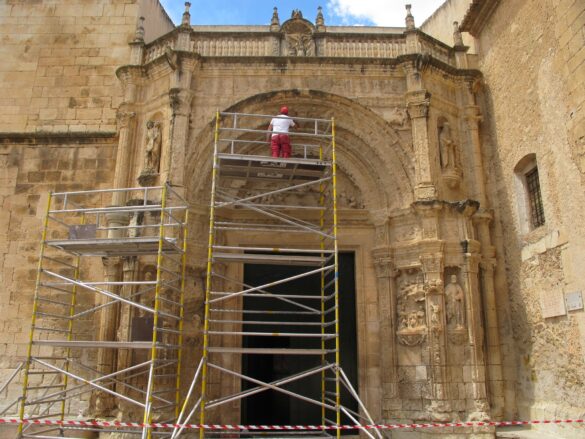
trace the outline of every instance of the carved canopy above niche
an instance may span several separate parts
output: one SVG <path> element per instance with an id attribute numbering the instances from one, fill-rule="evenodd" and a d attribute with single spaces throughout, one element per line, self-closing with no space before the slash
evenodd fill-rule
<path id="1" fill-rule="evenodd" d="M 315 29 L 314 25 L 310 22 L 302 17 L 302 13 L 298 10 L 294 10 L 290 19 L 282 24 L 281 31 L 284 36 L 281 54 L 285 56 L 314 56 L 316 52 L 313 36 Z"/>

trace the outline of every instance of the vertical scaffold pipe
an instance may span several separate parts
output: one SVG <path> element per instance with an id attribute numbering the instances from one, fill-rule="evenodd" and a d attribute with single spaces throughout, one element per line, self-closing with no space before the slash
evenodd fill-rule
<path id="1" fill-rule="evenodd" d="M 154 304 L 153 328 L 150 361 L 150 367 L 147 387 L 146 392 L 146 402 L 144 412 L 143 422 L 145 425 L 142 432 L 142 439 L 151 439 L 152 435 L 152 428 L 149 426 L 153 420 L 151 414 L 153 402 L 154 372 L 156 366 L 157 354 L 157 347 L 160 301 L 160 297 L 162 278 L 161 280 L 162 272 L 161 268 L 163 260 L 163 244 L 165 229 L 165 214 L 167 199 L 167 185 L 163 185 L 161 197 L 161 209 L 159 229 L 156 282 Z"/>
<path id="2" fill-rule="evenodd" d="M 180 392 L 182 363 L 183 337 L 183 333 L 184 325 L 183 321 L 184 317 L 184 299 L 186 266 L 187 246 L 188 232 L 187 228 L 188 222 L 188 209 L 186 208 L 183 220 L 183 240 L 181 264 L 181 279 L 179 307 L 179 325 L 178 329 L 179 331 L 178 340 L 177 369 L 176 385 L 175 404 L 175 417 L 179 417 L 180 405 Z"/>
<path id="3" fill-rule="evenodd" d="M 334 284 L 335 292 L 334 296 L 335 308 L 335 360 L 337 367 L 335 372 L 336 398 L 336 422 L 338 426 L 341 425 L 340 396 L 340 375 L 339 371 L 340 363 L 339 323 L 339 269 L 338 246 L 338 240 L 337 236 L 338 232 L 337 201 L 336 156 L 335 125 L 335 120 L 333 117 L 331 121 L 332 131 L 332 161 L 331 165 L 332 169 L 332 193 L 333 215 L 333 230 L 334 252 Z M 341 432 L 339 428 L 337 430 L 337 438 L 339 438 Z"/>
<path id="4" fill-rule="evenodd" d="M 325 289 L 325 272 L 322 270 L 320 280 L 321 296 L 321 348 L 322 352 L 321 357 L 321 365 L 324 366 L 326 362 L 326 356 L 325 352 L 326 348 L 325 331 L 325 306 L 326 308 L 325 297 L 326 294 Z M 326 410 L 325 406 L 326 400 L 326 372 L 324 369 L 321 373 L 321 400 L 322 404 L 321 411 L 321 423 L 324 427 L 326 423 Z M 324 197 L 325 186 L 322 181 L 319 186 L 319 206 L 321 207 L 320 211 L 319 222 L 321 232 L 325 232 L 324 228 L 325 224 L 325 195 Z M 325 236 L 321 234 L 320 241 L 321 259 L 325 261 Z M 320 144 L 319 151 L 319 160 L 324 161 L 323 152 L 323 148 Z M 315 134 L 318 134 L 318 125 L 316 120 L 315 123 Z"/>
<path id="5" fill-rule="evenodd" d="M 216 112 L 216 119 L 214 139 L 214 145 L 212 169 L 212 182 L 210 208 L 209 233 L 208 238 L 208 251 L 206 281 L 204 321 L 203 342 L 203 359 L 201 393 L 200 418 L 200 439 L 204 438 L 205 432 L 203 428 L 205 421 L 206 387 L 207 377 L 208 349 L 209 339 L 208 335 L 209 325 L 209 304 L 212 281 L 212 254 L 215 236 L 214 230 L 215 198 L 217 173 L 218 171 L 218 161 L 217 156 L 218 152 L 219 130 L 219 122 L 220 118 L 219 109 Z"/>
<path id="6" fill-rule="evenodd" d="M 67 339 L 68 341 L 72 341 L 73 337 L 73 328 L 75 309 L 77 302 L 77 293 L 78 287 L 76 283 L 73 284 L 69 312 L 69 317 Z M 66 363 L 64 368 L 66 372 L 63 381 L 63 390 L 66 391 L 69 379 L 69 368 L 70 364 L 71 348 L 67 348 L 66 353 Z M 76 282 L 79 281 L 80 271 L 81 256 L 77 255 L 75 262 L 74 278 Z M 60 418 L 62 422 L 65 417 L 65 396 L 61 403 L 61 409 Z M 86 222 L 86 217 L 83 213 L 82 222 L 83 226 Z M 64 430 L 61 428 L 61 434 L 64 434 Z"/>
<path id="7" fill-rule="evenodd" d="M 29 334 L 29 341 L 27 349 L 27 354 L 24 372 L 22 397 L 19 410 L 19 419 L 20 421 L 17 432 L 17 437 L 22 437 L 23 428 L 24 424 L 23 423 L 25 412 L 25 408 L 27 400 L 27 394 L 32 352 L 33 339 L 36 322 L 40 286 L 43 267 L 43 261 L 46 244 L 47 233 L 52 199 L 52 192 L 49 192 L 47 203 L 45 216 L 43 224 L 43 229 L 37 271 L 36 281 L 34 295 L 33 308 L 31 326 Z"/>

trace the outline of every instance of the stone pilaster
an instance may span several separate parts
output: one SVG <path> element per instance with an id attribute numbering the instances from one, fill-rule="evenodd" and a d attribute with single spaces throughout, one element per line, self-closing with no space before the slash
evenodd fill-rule
<path id="1" fill-rule="evenodd" d="M 480 279 L 483 302 L 483 307 L 486 325 L 487 357 L 488 378 L 490 399 L 493 417 L 498 417 L 503 414 L 504 402 L 504 394 L 502 372 L 502 360 L 500 344 L 499 327 L 494 276 L 496 263 L 495 254 L 495 247 L 491 245 L 489 225 L 493 215 L 485 211 L 474 215 L 473 220 L 477 227 L 481 248 L 482 259 L 480 263 L 481 273 Z"/>
<path id="2" fill-rule="evenodd" d="M 408 91 L 406 97 L 406 102 L 408 113 L 411 119 L 413 144 L 415 157 L 415 200 L 427 200 L 436 198 L 436 189 L 432 179 L 430 161 L 429 134 L 428 131 L 428 111 L 430 103 L 430 95 L 426 90 L 422 88 L 422 80 L 421 71 L 413 65 L 406 66 L 407 78 L 407 85 Z"/>
<path id="3" fill-rule="evenodd" d="M 470 350 L 470 366 L 471 384 L 467 385 L 468 395 L 472 400 L 472 405 L 468 407 L 470 421 L 481 421 L 489 419 L 489 405 L 487 399 L 485 358 L 484 349 L 484 332 L 481 306 L 482 302 L 478 280 L 480 256 L 478 252 L 480 244 L 476 241 L 470 241 L 467 245 L 467 251 L 464 255 L 463 276 L 468 295 L 466 303 Z"/>
<path id="4" fill-rule="evenodd" d="M 161 181 L 172 181 L 173 184 L 182 188 L 184 183 L 185 152 L 189 134 L 189 124 L 191 112 L 191 106 L 193 95 L 191 88 L 191 83 L 194 70 L 199 64 L 199 57 L 195 56 L 183 55 L 179 57 L 179 67 L 175 73 L 171 88 L 168 94 L 169 104 L 171 112 L 170 129 L 170 141 L 168 146 L 170 149 L 167 154 L 167 164 L 166 169 L 161 170 Z"/>
<path id="5" fill-rule="evenodd" d="M 135 309 L 129 305 L 124 304 L 119 308 L 121 309 L 116 336 L 118 341 L 131 341 L 131 323 Z M 122 267 L 122 278 L 123 282 L 131 282 L 137 279 L 136 272 L 139 264 L 136 257 L 124 257 Z M 128 349 L 119 349 L 117 365 L 118 370 L 125 369 L 131 365 L 132 357 L 132 350 Z M 134 289 L 134 285 L 124 285 L 120 290 L 120 296 L 126 299 L 131 299 Z M 127 389 L 123 386 L 117 390 L 121 393 L 125 393 Z"/>
<path id="6" fill-rule="evenodd" d="M 128 183 L 129 171 L 132 153 L 132 144 L 133 134 L 135 127 L 135 119 L 136 113 L 122 108 L 117 113 L 117 117 L 119 132 L 119 139 L 116 160 L 116 167 L 114 175 L 114 188 L 122 188 L 127 187 Z M 112 197 L 112 204 L 116 206 L 122 205 L 126 202 L 124 192 L 115 192 Z"/>
<path id="7" fill-rule="evenodd" d="M 396 284 L 395 279 L 397 275 L 389 246 L 372 250 L 377 280 L 379 308 L 380 334 L 380 347 L 383 395 L 382 407 L 384 411 L 384 417 L 388 419 L 388 411 L 399 408 L 398 392 L 397 357 L 397 350 L 395 334 L 397 330 L 396 320 L 397 316 L 396 303 Z"/>
<path id="8" fill-rule="evenodd" d="M 416 185 L 414 189 L 415 200 L 428 200 L 433 199 L 437 196 L 437 191 L 432 181 L 430 159 L 429 136 L 427 120 L 430 101 L 430 96 L 424 89 L 407 93 L 407 104 L 408 114 L 412 122 L 412 142 L 414 147 L 415 163 L 415 171 Z"/>
<path id="9" fill-rule="evenodd" d="M 485 177 L 483 166 L 482 150 L 479 132 L 479 125 L 482 119 L 479 108 L 475 103 L 475 97 L 472 90 L 473 86 L 472 82 L 467 82 L 465 92 L 468 103 L 465 108 L 465 118 L 469 135 L 469 141 L 472 148 L 472 175 L 474 176 L 473 183 L 473 198 L 480 202 L 481 208 L 486 208 Z"/>
<path id="10" fill-rule="evenodd" d="M 112 304 L 101 309 L 98 313 L 99 324 L 97 330 L 98 331 L 97 338 L 98 341 L 114 341 L 116 337 L 117 318 L 119 310 L 119 304 Z M 110 416 L 115 406 L 115 401 L 112 395 L 102 391 L 95 391 L 92 398 L 94 402 L 91 408 L 93 415 L 99 417 L 106 416 Z M 101 375 L 106 375 L 112 373 L 117 359 L 115 357 L 116 352 L 112 349 L 99 349 L 97 353 L 97 369 Z M 114 282 L 120 279 L 122 264 L 122 258 L 102 258 L 104 270 L 104 278 L 105 282 Z M 104 305 L 112 300 L 102 295 L 98 296 L 96 305 Z M 119 288 L 115 286 L 109 286 L 109 291 L 116 294 Z M 117 225 L 108 221 L 109 226 Z"/>
<path id="11" fill-rule="evenodd" d="M 429 408 L 429 417 L 436 421 L 446 421 L 452 419 L 451 408 L 451 399 L 449 389 L 449 376 L 447 372 L 447 346 L 445 300 L 443 282 L 444 260 L 442 243 L 438 242 L 424 251 L 420 258 L 425 278 L 425 294 L 428 335 L 428 347 L 430 356 L 431 386 L 431 404 Z"/>

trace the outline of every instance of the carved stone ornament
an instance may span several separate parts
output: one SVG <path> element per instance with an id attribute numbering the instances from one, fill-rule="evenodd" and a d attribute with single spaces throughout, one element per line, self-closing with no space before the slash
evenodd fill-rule
<path id="1" fill-rule="evenodd" d="M 427 331 L 425 305 L 425 294 L 423 285 L 416 274 L 414 275 L 402 275 L 399 281 L 398 296 L 397 300 L 398 304 L 398 325 L 397 338 L 400 344 L 407 346 L 414 346 L 419 345 L 425 342 L 427 335 Z"/>
<path id="2" fill-rule="evenodd" d="M 464 344 L 467 339 L 467 336 L 468 332 L 466 328 L 457 328 L 455 329 L 449 329 L 447 332 L 448 339 L 451 344 L 458 345 Z"/>
<path id="3" fill-rule="evenodd" d="M 303 19 L 302 14 L 299 10 L 294 10 L 292 14 L 292 18 L 283 24 L 281 30 L 284 35 L 284 45 L 282 54 L 286 56 L 315 56 L 315 43 L 313 39 L 314 27 L 309 21 Z"/>
<path id="4" fill-rule="evenodd" d="M 390 114 L 387 119 L 389 124 L 396 129 L 408 129 L 408 123 L 407 125 L 408 117 L 408 113 L 405 107 L 395 107 Z"/>

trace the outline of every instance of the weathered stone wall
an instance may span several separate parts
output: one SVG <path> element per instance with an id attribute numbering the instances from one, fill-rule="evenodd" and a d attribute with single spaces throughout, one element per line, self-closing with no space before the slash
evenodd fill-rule
<path id="1" fill-rule="evenodd" d="M 47 206 L 47 196 L 50 191 L 88 190 L 111 187 L 112 183 L 117 138 L 111 135 L 82 136 L 76 135 L 16 136 L 0 136 L 0 166 L 2 170 L 0 180 L 0 283 L 3 287 L 0 293 L 0 306 L 2 313 L 0 320 L 0 375 L 3 384 L 17 366 L 25 359 L 28 343 L 37 266 L 44 217 Z M 22 391 L 20 381 L 16 380 L 0 397 L 0 409 L 17 399 Z M 91 324 L 85 329 L 91 331 Z"/>
<path id="2" fill-rule="evenodd" d="M 146 43 L 150 42 L 159 37 L 171 31 L 175 26 L 158 0 L 140 0 L 138 13 L 138 17 L 145 17 L 144 26 L 145 33 L 144 38 Z"/>
<path id="3" fill-rule="evenodd" d="M 520 417 L 533 419 L 573 417 L 583 413 L 585 402 L 582 391 L 585 380 L 585 317 L 582 310 L 569 312 L 553 318 L 543 318 L 542 298 L 563 301 L 564 293 L 585 290 L 585 283 L 580 273 L 585 254 L 583 172 L 583 123 L 585 36 L 583 29 L 585 6 L 583 2 L 521 0 L 501 3 L 479 36 L 479 67 L 485 76 L 484 141 L 488 171 L 488 187 L 496 208 L 499 250 L 505 254 L 506 265 L 499 267 L 501 286 L 505 270 L 511 303 L 517 374 L 516 395 Z M 515 167 L 527 154 L 535 154 L 539 171 L 546 224 L 527 232 L 521 221 L 522 191 L 515 180 Z M 579 437 L 583 433 L 567 426 L 561 437 Z"/>
<path id="4" fill-rule="evenodd" d="M 454 44 L 453 37 L 453 21 L 461 23 L 472 0 L 447 0 L 426 20 L 420 25 L 420 29 L 424 32 L 445 43 L 451 46 Z M 474 52 L 474 42 L 472 37 L 468 34 L 463 34 L 463 40 L 464 44 L 470 47 L 470 53 Z M 413 10 L 413 14 L 416 16 L 416 10 Z"/>
<path id="5" fill-rule="evenodd" d="M 0 6 L 0 38 L 2 42 L 0 49 L 0 112 L 3 116 L 0 121 L 0 132 L 47 131 L 55 132 L 104 131 L 115 131 L 115 112 L 120 102 L 121 90 L 114 74 L 116 67 L 128 63 L 130 50 L 128 44 L 133 38 L 140 4 L 138 0 L 5 0 Z"/>

